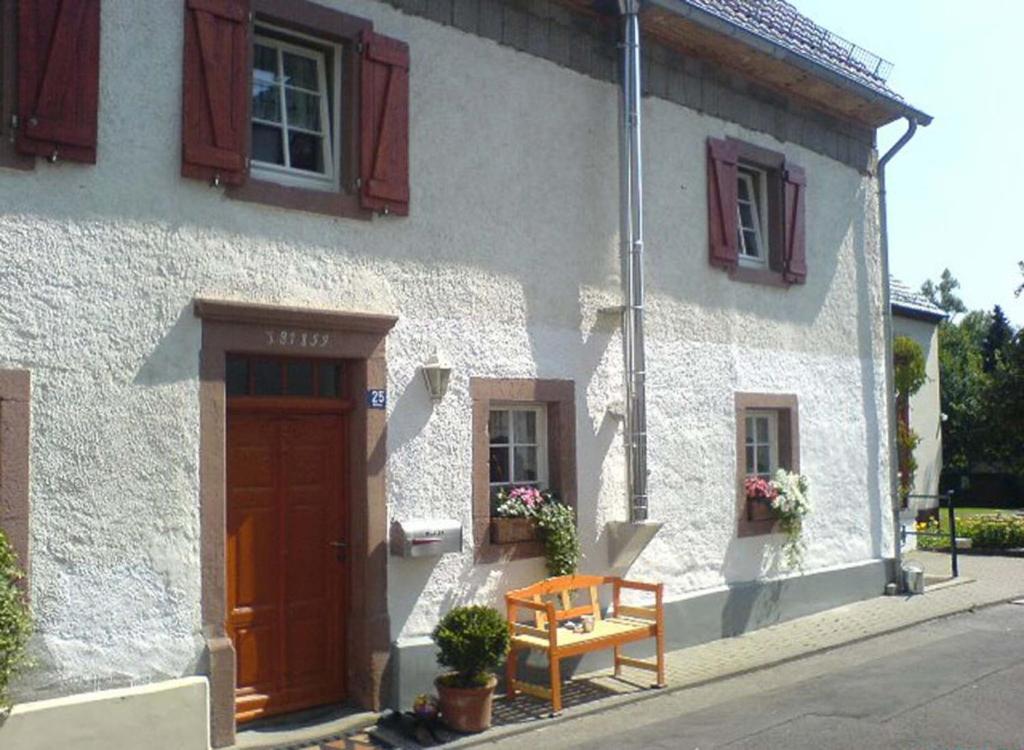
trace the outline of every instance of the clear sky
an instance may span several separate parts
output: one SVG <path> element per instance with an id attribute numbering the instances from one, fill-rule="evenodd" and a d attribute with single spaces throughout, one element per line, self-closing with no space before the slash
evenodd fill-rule
<path id="1" fill-rule="evenodd" d="M 1014 291 L 1023 280 L 1016 263 L 1024 258 L 1024 188 L 1015 181 L 1024 175 L 1024 89 L 1021 58 L 1024 0 L 842 0 L 789 0 L 815 22 L 895 64 L 887 83 L 910 103 L 934 117 L 891 162 L 887 170 L 891 271 L 915 290 L 927 277 L 936 280 L 946 266 L 961 283 L 959 292 L 970 310 L 1000 304 L 1016 327 L 1024 324 L 1024 294 L 1015 299 Z M 883 153 L 907 128 L 903 120 L 883 128 L 878 141 Z"/>

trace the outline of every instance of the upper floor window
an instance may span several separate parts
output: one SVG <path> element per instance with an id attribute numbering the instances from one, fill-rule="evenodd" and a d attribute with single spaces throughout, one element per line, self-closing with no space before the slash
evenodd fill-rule
<path id="1" fill-rule="evenodd" d="M 805 205 L 806 179 L 803 169 L 787 160 L 786 155 L 731 138 L 721 139 L 709 138 L 708 143 L 708 214 L 710 263 L 727 271 L 736 280 L 782 285 L 805 282 L 807 271 L 805 231 Z"/>
<path id="2" fill-rule="evenodd" d="M 234 198 L 331 215 L 367 218 L 374 212 L 407 215 L 409 206 L 408 144 L 410 51 L 406 43 L 374 32 L 372 23 L 308 0 L 251 0 L 251 4 L 227 0 L 186 0 L 183 92 L 182 175 L 229 187 L 227 194 Z"/>
<path id="3" fill-rule="evenodd" d="M 97 129 L 99 101 L 100 21 L 100 0 L 77 0 L 73 2 L 41 2 L 37 0 L 0 0 L 0 167 L 32 169 L 37 155 L 52 163 L 67 161 L 95 163 L 97 159 Z"/>
<path id="4" fill-rule="evenodd" d="M 338 189 L 340 148 L 338 135 L 341 86 L 341 46 L 303 35 L 289 34 L 272 26 L 257 26 L 253 52 L 251 146 L 252 176 L 286 184 L 321 189 Z"/>
<path id="5" fill-rule="evenodd" d="M 739 263 L 756 267 L 768 267 L 768 249 L 765 241 L 768 236 L 768 230 L 765 222 L 769 214 L 767 203 L 767 175 L 765 171 L 741 165 L 738 169 L 737 203 Z"/>

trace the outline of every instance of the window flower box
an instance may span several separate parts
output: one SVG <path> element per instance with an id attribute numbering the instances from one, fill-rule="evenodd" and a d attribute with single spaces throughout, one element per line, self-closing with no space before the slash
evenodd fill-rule
<path id="1" fill-rule="evenodd" d="M 496 517 L 491 519 L 490 531 L 492 544 L 509 544 L 518 542 L 531 541 L 539 539 L 539 533 L 535 519 L 522 517 Z"/>
<path id="2" fill-rule="evenodd" d="M 748 520 L 754 521 L 769 520 L 777 520 L 778 516 L 773 507 L 770 499 L 759 497 L 748 497 Z"/>

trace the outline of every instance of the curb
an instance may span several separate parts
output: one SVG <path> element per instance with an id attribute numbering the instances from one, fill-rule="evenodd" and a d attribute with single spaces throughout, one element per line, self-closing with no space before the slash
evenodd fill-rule
<path id="1" fill-rule="evenodd" d="M 808 658 L 890 634 L 910 627 L 1008 603 L 1020 598 L 1024 592 L 991 601 L 966 605 L 958 609 L 925 617 L 910 623 L 903 623 L 898 626 L 885 627 L 873 633 L 856 637 L 844 642 L 812 649 L 792 656 L 779 659 L 736 671 L 685 684 L 609 697 L 579 708 L 563 712 L 560 716 L 539 718 L 524 724 L 507 725 L 479 735 L 446 743 L 444 748 L 466 748 L 481 747 L 497 741 L 527 733 L 539 728 L 553 726 L 571 720 L 588 716 L 621 705 L 644 702 L 662 696 L 715 683 Z M 973 580 L 964 583 L 977 582 Z"/>

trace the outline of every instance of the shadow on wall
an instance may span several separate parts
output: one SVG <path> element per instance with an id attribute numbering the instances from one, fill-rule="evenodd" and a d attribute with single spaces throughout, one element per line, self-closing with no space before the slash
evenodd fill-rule
<path id="1" fill-rule="evenodd" d="M 198 372 L 198 352 L 201 347 L 201 323 L 194 315 L 191 301 L 181 308 L 177 317 L 136 371 L 133 384 L 147 386 L 166 385 L 195 379 Z M 154 318 L 153 323 L 154 327 L 161 327 L 161 320 Z"/>
<path id="2" fill-rule="evenodd" d="M 722 566 L 722 579 L 737 582 L 729 584 L 721 614 L 721 637 L 730 637 L 754 628 L 778 621 L 780 612 L 779 601 L 785 581 L 770 580 L 786 572 L 782 565 L 783 555 L 781 549 L 783 538 L 780 534 L 764 534 L 739 538 L 734 531 L 726 550 Z"/>
<path id="3" fill-rule="evenodd" d="M 721 615 L 721 637 L 731 637 L 778 622 L 781 616 L 780 602 L 786 581 L 774 580 L 765 582 L 755 582 L 730 586 Z"/>

